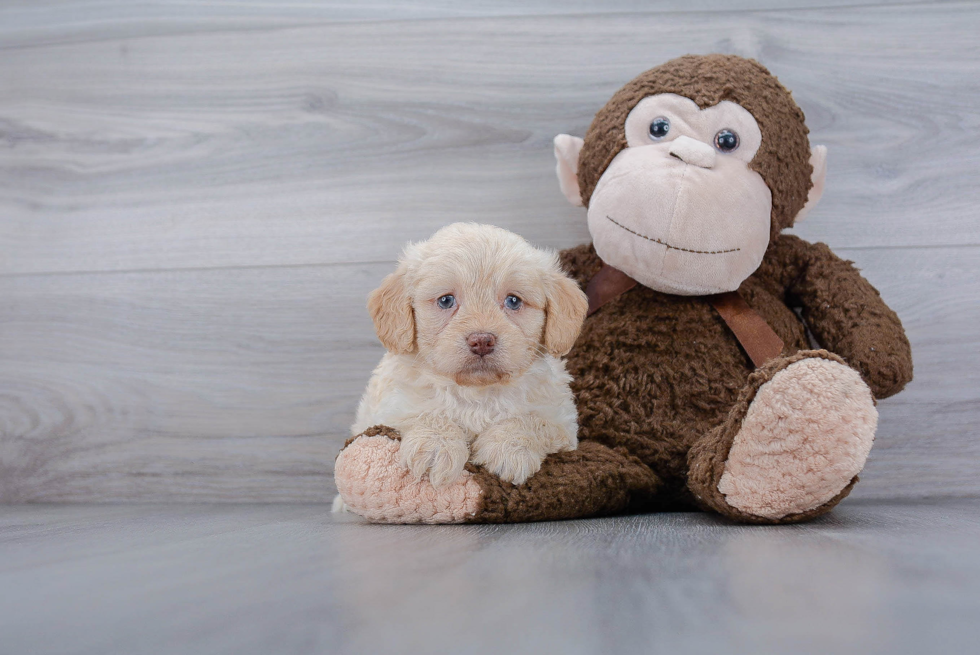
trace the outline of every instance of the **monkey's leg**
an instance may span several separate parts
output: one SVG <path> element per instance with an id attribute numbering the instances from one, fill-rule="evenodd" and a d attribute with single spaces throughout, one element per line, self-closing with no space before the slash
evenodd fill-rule
<path id="1" fill-rule="evenodd" d="M 351 511 L 375 522 L 394 523 L 479 523 L 522 522 L 567 519 L 609 514 L 624 510 L 630 503 L 645 500 L 657 492 L 661 482 L 650 469 L 631 456 L 593 442 L 581 442 L 577 450 L 548 455 L 538 472 L 520 486 L 504 482 L 480 467 L 469 465 L 461 477 L 451 485 L 436 490 L 425 478 L 418 480 L 398 464 L 399 433 L 379 425 L 351 440 L 338 456 L 335 468 L 335 480 L 344 505 Z"/>
<path id="2" fill-rule="evenodd" d="M 807 520 L 826 513 L 851 491 L 871 449 L 877 424 L 877 414 L 870 390 L 855 370 L 846 365 L 840 357 L 825 351 L 802 351 L 792 356 L 775 359 L 755 372 L 724 423 L 701 438 L 688 453 L 688 486 L 702 505 L 738 521 L 756 523 L 786 523 Z"/>

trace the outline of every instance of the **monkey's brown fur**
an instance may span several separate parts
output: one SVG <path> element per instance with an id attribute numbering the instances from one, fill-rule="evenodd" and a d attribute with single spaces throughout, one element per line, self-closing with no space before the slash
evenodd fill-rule
<path id="1" fill-rule="evenodd" d="M 771 245 L 761 268 L 738 289 L 751 307 L 761 314 L 786 344 L 783 356 L 756 371 L 722 319 L 704 298 L 666 295 L 639 285 L 606 305 L 589 319 L 567 360 L 580 413 L 580 448 L 576 467 L 554 455 L 527 484 L 535 483 L 535 490 L 515 488 L 486 475 L 479 481 L 486 491 L 485 512 L 476 514 L 473 521 L 502 520 L 515 521 L 580 516 L 625 509 L 660 509 L 709 508 L 744 522 L 794 522 L 822 514 L 846 496 L 854 482 L 824 506 L 775 521 L 748 516 L 727 505 L 716 488 L 734 435 L 757 389 L 782 369 L 801 358 L 798 352 L 844 361 L 857 369 L 879 399 L 900 391 L 912 376 L 911 351 L 899 319 L 851 263 L 837 258 L 824 244 L 810 244 L 792 235 L 780 235 Z M 590 244 L 562 252 L 564 267 L 584 286 L 602 265 Z M 798 306 L 818 341 L 835 354 L 810 351 L 804 327 L 790 306 Z M 627 454 L 646 464 L 654 475 L 639 475 Z M 540 507 L 553 505 L 562 511 L 543 515 Z M 567 494 L 573 488 L 591 489 L 593 494 Z M 608 449 L 585 448 L 587 442 L 605 445 Z M 613 508 L 603 501 L 618 500 Z"/>
<path id="2" fill-rule="evenodd" d="M 607 303 L 587 321 L 567 361 L 580 417 L 580 449 L 547 457 L 539 473 L 518 488 L 471 467 L 483 491 L 482 509 L 471 519 L 475 522 L 526 521 L 592 516 L 626 510 L 680 509 L 698 506 L 743 522 L 784 523 L 808 519 L 826 512 L 849 493 L 857 477 L 825 505 L 773 520 L 747 514 L 728 505 L 718 486 L 733 440 L 758 389 L 790 364 L 811 356 L 848 364 L 859 372 L 877 399 L 898 393 L 912 377 L 911 349 L 899 319 L 852 264 L 835 256 L 826 245 L 809 243 L 779 231 L 789 226 L 805 203 L 811 183 L 810 149 L 803 114 L 785 88 L 759 63 L 728 55 L 679 58 L 645 73 L 622 88 L 596 116 L 584 141 L 577 176 L 585 204 L 610 161 L 627 145 L 623 128 L 627 114 L 644 96 L 670 92 L 690 98 L 703 108 L 728 99 L 751 112 L 762 132 L 762 144 L 750 164 L 764 179 L 772 193 L 771 238 L 762 264 L 738 289 L 748 304 L 764 318 L 785 344 L 782 356 L 755 370 L 731 331 L 706 298 L 663 294 L 640 285 Z M 563 251 L 563 266 L 584 288 L 603 264 L 590 244 Z M 806 326 L 825 350 L 810 351 Z"/>
<path id="3" fill-rule="evenodd" d="M 827 246 L 780 234 L 804 206 L 811 183 L 810 147 L 803 115 L 788 91 L 760 63 L 729 55 L 685 56 L 648 71 L 623 87 L 597 114 L 585 138 L 579 162 L 578 180 L 585 203 L 614 155 L 627 146 L 623 126 L 630 111 L 642 98 L 662 92 L 686 96 L 704 108 L 729 99 L 753 113 L 762 133 L 762 145 L 749 165 L 764 178 L 773 196 L 770 245 L 760 268 L 741 285 L 739 292 L 785 342 L 783 356 L 755 371 L 730 329 L 705 298 L 662 294 L 640 285 L 612 301 L 588 319 L 568 361 L 580 417 L 580 451 L 551 457 L 525 488 L 514 488 L 486 475 L 479 480 L 485 491 L 485 508 L 473 521 L 514 521 L 591 515 L 624 509 L 680 509 L 700 505 L 744 522 L 795 522 L 825 513 L 850 492 L 856 479 L 825 505 L 775 521 L 747 515 L 728 505 L 717 487 L 734 436 L 757 389 L 781 370 L 803 357 L 814 356 L 845 362 L 859 371 L 877 399 L 899 392 L 912 377 L 911 350 L 899 319 L 851 263 L 837 258 Z M 564 268 L 584 287 L 602 265 L 591 244 L 562 252 Z M 792 308 L 799 308 L 804 321 L 826 351 L 810 352 L 805 328 Z M 650 468 L 643 476 L 632 457 Z"/>
<path id="4" fill-rule="evenodd" d="M 789 226 L 806 201 L 811 182 L 810 147 L 803 113 L 790 94 L 767 69 L 756 61 L 728 55 L 689 56 L 673 59 L 639 76 L 620 89 L 596 115 L 586 135 L 579 162 L 578 176 L 582 199 L 586 206 L 599 179 L 612 160 L 627 144 L 624 126 L 628 114 L 644 97 L 662 93 L 674 93 L 691 99 L 702 109 L 726 100 L 739 104 L 754 116 L 762 134 L 762 143 L 750 166 L 760 174 L 772 192 L 772 236 Z"/>

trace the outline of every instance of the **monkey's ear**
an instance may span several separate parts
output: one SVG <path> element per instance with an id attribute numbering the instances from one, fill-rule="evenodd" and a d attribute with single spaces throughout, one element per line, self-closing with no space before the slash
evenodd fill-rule
<path id="1" fill-rule="evenodd" d="M 813 170 L 811 181 L 812 185 L 809 191 L 807 201 L 804 206 L 797 215 L 794 222 L 798 222 L 804 219 L 808 214 L 818 203 L 824 192 L 827 167 L 827 147 L 822 145 L 812 147 L 810 160 Z"/>
<path id="2" fill-rule="evenodd" d="M 369 294 L 367 306 L 374 322 L 377 335 L 386 349 L 394 354 L 407 354 L 415 351 L 415 324 L 411 298 L 406 282 L 406 270 L 403 263 L 395 272 L 386 276 L 381 285 Z"/>
<path id="3" fill-rule="evenodd" d="M 584 139 L 564 134 L 559 134 L 554 139 L 554 151 L 557 162 L 557 174 L 561 190 L 570 203 L 576 206 L 584 206 L 580 192 L 577 175 L 579 155 L 584 143 Z"/>

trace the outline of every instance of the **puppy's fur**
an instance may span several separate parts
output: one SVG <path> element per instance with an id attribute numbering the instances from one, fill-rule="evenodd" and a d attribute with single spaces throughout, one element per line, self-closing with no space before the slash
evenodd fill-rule
<path id="1" fill-rule="evenodd" d="M 379 423 L 396 428 L 403 434 L 400 449 L 402 464 L 420 478 L 427 473 L 433 486 L 449 485 L 461 474 L 468 459 L 506 480 L 519 485 L 536 472 L 547 454 L 577 447 L 577 415 L 563 360 L 578 335 L 587 310 L 586 295 L 561 272 L 555 254 L 534 248 L 516 234 L 492 226 L 457 223 L 439 230 L 430 240 L 407 246 L 397 268 L 367 300 L 380 340 L 388 351 L 375 370 L 359 406 L 352 434 L 356 435 Z M 473 335 L 493 335 L 493 351 L 480 356 Z M 454 307 L 440 307 L 440 297 L 454 296 Z M 520 298 L 520 308 L 514 309 L 508 296 Z"/>

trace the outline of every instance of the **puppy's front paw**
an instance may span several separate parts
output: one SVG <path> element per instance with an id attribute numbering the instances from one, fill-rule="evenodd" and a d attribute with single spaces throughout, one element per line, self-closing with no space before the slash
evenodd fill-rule
<path id="1" fill-rule="evenodd" d="M 469 451 L 465 440 L 458 439 L 452 435 L 448 436 L 431 429 L 420 428 L 409 431 L 402 439 L 400 449 L 400 463 L 420 479 L 427 473 L 431 484 L 435 487 L 444 487 L 454 482 L 462 473 L 469 456 Z"/>
<path id="2" fill-rule="evenodd" d="M 507 421 L 491 426 L 474 441 L 471 462 L 483 466 L 503 480 L 518 485 L 523 483 L 540 469 L 545 453 L 535 446 L 533 436 L 522 432 L 520 423 Z"/>

